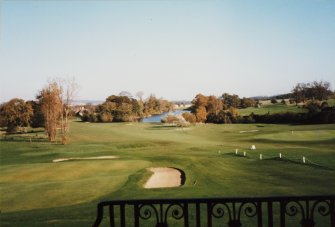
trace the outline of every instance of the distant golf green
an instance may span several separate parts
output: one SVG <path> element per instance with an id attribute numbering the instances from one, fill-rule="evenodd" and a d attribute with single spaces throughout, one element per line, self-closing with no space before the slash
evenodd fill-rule
<path id="1" fill-rule="evenodd" d="M 259 107 L 260 108 L 254 107 L 250 107 L 243 109 L 238 109 L 238 113 L 243 116 L 249 115 L 252 113 L 257 114 L 261 114 L 259 115 L 270 113 L 268 114 L 283 113 L 289 112 L 298 113 L 304 113 L 308 111 L 300 106 L 291 105 L 287 105 L 279 103 L 276 104 L 266 104 Z"/>
<path id="2" fill-rule="evenodd" d="M 96 213 L 96 205 L 99 201 L 112 199 L 177 198 L 240 196 L 303 195 L 335 194 L 335 125 L 304 125 L 228 124 L 222 125 L 200 124 L 186 128 L 180 128 L 162 124 L 140 123 L 92 123 L 72 122 L 69 145 L 51 144 L 47 142 L 42 131 L 6 136 L 2 135 L 0 143 L 1 158 L 0 175 L 0 192 L 1 226 L 89 226 L 93 223 Z M 144 189 L 143 185 L 150 176 L 149 167 L 174 167 L 182 169 L 186 175 L 185 185 L 176 188 L 156 189 Z M 53 162 L 53 160 L 71 158 L 95 157 L 116 155 L 116 159 L 104 160 L 71 160 L 60 162 Z M 285 159 L 277 159 L 280 152 Z M 302 156 L 306 157 L 306 164 L 302 163 Z M 256 150 L 248 149 L 255 144 Z M 261 153 L 263 160 L 258 159 Z M 242 156 L 245 151 L 246 157 Z"/>

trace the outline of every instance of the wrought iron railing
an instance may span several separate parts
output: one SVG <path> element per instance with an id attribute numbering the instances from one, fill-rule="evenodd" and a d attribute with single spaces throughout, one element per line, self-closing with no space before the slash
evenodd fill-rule
<path id="1" fill-rule="evenodd" d="M 97 209 L 97 218 L 92 226 L 98 226 L 103 222 L 107 222 L 111 226 L 153 226 L 157 227 L 180 226 L 209 226 L 226 226 L 233 227 L 248 226 L 282 226 L 294 226 L 311 227 L 316 226 L 329 227 L 335 227 L 335 195 L 329 196 L 306 196 L 284 197 L 256 197 L 234 198 L 212 198 L 190 199 L 158 199 L 136 200 L 118 200 L 99 202 Z M 104 216 L 104 208 L 107 208 L 108 212 Z"/>

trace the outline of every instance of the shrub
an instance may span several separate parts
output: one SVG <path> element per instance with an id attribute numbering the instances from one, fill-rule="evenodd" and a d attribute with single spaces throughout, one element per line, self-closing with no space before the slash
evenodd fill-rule
<path id="1" fill-rule="evenodd" d="M 276 104 L 277 103 L 277 99 L 276 98 L 272 98 L 271 101 L 272 104 Z"/>
<path id="2" fill-rule="evenodd" d="M 113 116 L 109 113 L 100 113 L 98 116 L 98 120 L 101 122 L 112 122 L 113 118 Z"/>
<path id="3" fill-rule="evenodd" d="M 184 119 L 188 122 L 192 124 L 196 123 L 196 118 L 194 114 L 188 112 L 184 112 L 182 115 Z"/>
<path id="4" fill-rule="evenodd" d="M 167 116 L 163 119 L 160 121 L 163 123 L 168 123 L 173 124 L 179 127 L 184 127 L 189 126 L 189 123 L 184 119 L 182 115 L 174 116 L 176 115 L 169 115 Z"/>

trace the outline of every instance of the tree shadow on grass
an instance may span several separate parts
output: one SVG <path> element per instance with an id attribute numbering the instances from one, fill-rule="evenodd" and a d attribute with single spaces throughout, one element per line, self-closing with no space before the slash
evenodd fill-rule
<path id="1" fill-rule="evenodd" d="M 267 161 L 279 161 L 294 164 L 298 165 L 314 167 L 314 168 L 326 170 L 334 171 L 334 169 L 329 167 L 324 166 L 316 164 L 317 163 L 304 163 L 300 161 L 290 159 L 286 158 L 272 157 L 274 158 L 266 158 L 262 160 Z"/>
<path id="2" fill-rule="evenodd" d="M 30 132 L 28 133 L 22 133 L 8 134 L 1 137 L 0 136 L 0 141 L 13 142 L 48 142 L 48 140 L 47 138 L 43 136 L 43 137 L 37 134 L 35 133 L 37 132 Z M 35 136 L 34 136 L 30 134 L 35 134 Z M 24 136 L 24 135 L 28 135 L 29 136 Z"/>
<path id="3" fill-rule="evenodd" d="M 239 158 L 245 158 L 249 159 L 252 158 L 247 155 L 245 157 L 243 154 L 239 153 L 237 154 L 233 152 L 229 152 L 231 153 L 224 153 L 221 155 L 226 156 L 233 156 Z"/>
<path id="4" fill-rule="evenodd" d="M 308 161 L 305 163 L 301 162 L 303 161 L 294 160 L 282 157 L 282 158 L 277 157 L 274 157 L 270 158 L 263 158 L 262 161 L 279 161 L 293 164 L 312 167 L 319 169 L 327 170 L 331 171 L 335 171 L 335 169 L 325 166 L 320 165 L 315 163 L 311 163 Z M 225 153 L 221 155 L 226 156 L 233 156 L 239 158 L 252 158 L 252 157 L 241 155 L 243 154 L 237 154 L 232 152 L 230 153 Z"/>
<path id="5" fill-rule="evenodd" d="M 147 129 L 150 130 L 164 130 L 173 129 L 177 127 L 178 126 L 172 125 L 153 125 L 155 126 L 151 126 L 151 127 Z"/>
<path id="6" fill-rule="evenodd" d="M 11 142 L 48 142 L 48 139 L 42 138 L 41 138 L 35 139 L 37 138 L 31 139 L 24 139 L 8 138 L 1 138 L 0 141 Z"/>

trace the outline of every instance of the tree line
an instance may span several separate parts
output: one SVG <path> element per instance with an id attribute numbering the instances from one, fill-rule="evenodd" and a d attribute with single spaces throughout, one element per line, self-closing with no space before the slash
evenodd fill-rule
<path id="1" fill-rule="evenodd" d="M 92 108 L 86 109 L 80 114 L 82 121 L 89 122 L 129 122 L 138 121 L 142 118 L 152 115 L 159 114 L 173 110 L 173 103 L 163 99 L 157 99 L 154 95 L 150 95 L 146 100 L 142 100 L 142 95 L 139 100 L 133 98 L 129 95 L 119 94 L 121 95 L 112 95 L 106 98 L 105 102 Z"/>
<path id="2" fill-rule="evenodd" d="M 303 103 L 303 108 L 307 108 L 307 113 L 292 113 L 292 112 L 272 114 L 269 113 L 261 115 L 257 115 L 252 113 L 248 116 L 239 116 L 237 110 L 239 108 L 256 107 L 260 107 L 261 103 L 258 100 L 250 98 L 240 98 L 238 95 L 225 93 L 221 97 L 212 96 L 206 96 L 202 94 L 198 94 L 192 101 L 192 105 L 189 109 L 192 113 L 184 113 L 183 116 L 186 121 L 193 123 L 193 122 L 214 123 L 220 124 L 225 123 L 286 123 L 305 124 L 328 123 L 335 123 L 335 107 L 329 107 L 327 101 L 329 97 L 334 96 L 334 92 L 330 91 L 330 83 L 326 81 L 314 81 L 310 83 L 299 83 L 293 88 L 291 93 L 280 96 L 281 100 L 281 104 L 287 104 L 284 98 L 289 98 L 290 104 L 294 103 L 297 105 Z M 270 103 L 275 104 L 277 103 L 277 98 L 272 98 Z"/>
<path id="3" fill-rule="evenodd" d="M 294 102 L 298 105 L 298 103 L 304 103 L 308 100 L 317 100 L 321 101 L 323 100 L 327 100 L 329 96 L 330 96 L 334 93 L 330 90 L 330 83 L 326 81 L 314 81 L 310 83 L 299 83 L 292 89 L 292 93 L 291 102 L 295 101 Z"/>
<path id="4" fill-rule="evenodd" d="M 290 98 L 290 103 L 298 104 L 303 102 L 303 107 L 307 109 L 307 113 L 286 113 L 257 115 L 252 113 L 248 116 L 238 116 L 237 108 L 257 107 L 261 106 L 259 100 L 248 98 L 240 98 L 238 95 L 225 93 L 218 97 L 213 95 L 207 96 L 198 93 L 192 101 L 192 105 L 189 109 L 191 113 L 183 113 L 181 117 L 187 122 L 192 123 L 200 122 L 207 123 L 296 123 L 300 124 L 311 123 L 335 123 L 335 107 L 328 106 L 327 99 L 335 94 L 330 89 L 330 83 L 325 81 L 316 81 L 309 83 L 299 83 L 293 88 L 291 93 L 280 98 Z M 73 79 L 68 80 L 58 79 L 54 79 L 39 91 L 34 101 L 27 101 L 17 98 L 11 100 L 0 105 L 0 126 L 5 128 L 8 133 L 19 131 L 28 126 L 35 127 L 44 127 L 48 137 L 49 141 L 54 142 L 59 137 L 62 144 L 68 143 L 69 123 L 69 118 L 73 115 L 72 102 L 79 85 Z M 173 103 L 163 99 L 150 95 L 147 99 L 143 100 L 143 91 L 136 94 L 138 99 L 133 98 L 128 92 L 122 92 L 118 95 L 112 95 L 106 98 L 105 102 L 97 106 L 87 105 L 80 115 L 82 121 L 97 122 L 124 122 L 137 121 L 144 117 L 173 110 Z M 180 120 L 175 118 L 169 117 L 166 122 Z M 282 104 L 287 102 L 283 99 Z"/>
<path id="5" fill-rule="evenodd" d="M 6 132 L 11 133 L 19 131 L 28 126 L 35 127 L 44 127 L 50 142 L 55 142 L 58 135 L 62 144 L 68 144 L 69 120 L 72 102 L 78 87 L 78 86 L 74 79 L 70 79 L 66 80 L 58 78 L 51 81 L 42 89 L 38 93 L 36 97 L 36 101 L 24 101 L 23 99 L 15 98 L 7 102 L 0 105 L 0 123 L 1 127 L 6 127 Z"/>

